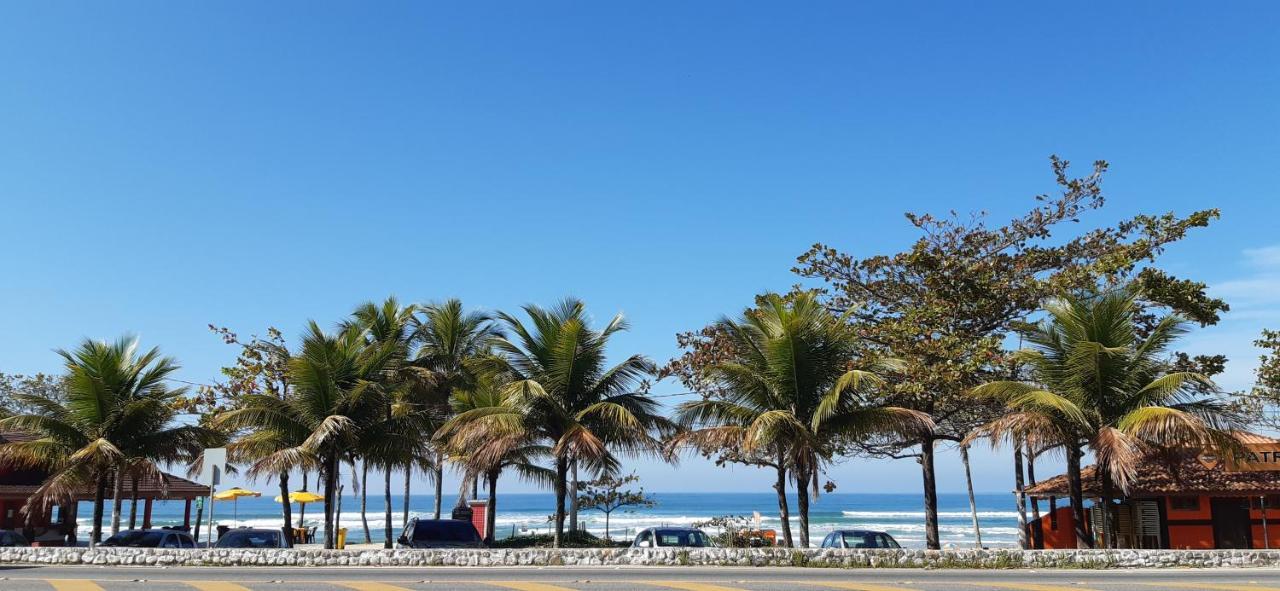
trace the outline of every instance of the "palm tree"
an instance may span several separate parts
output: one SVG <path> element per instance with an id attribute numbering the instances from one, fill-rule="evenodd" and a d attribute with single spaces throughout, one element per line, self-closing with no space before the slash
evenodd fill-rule
<path id="1" fill-rule="evenodd" d="M 628 326 L 620 313 L 599 331 L 590 328 L 583 302 L 568 298 L 550 310 L 531 305 L 524 307 L 532 326 L 509 314 L 498 314 L 511 335 L 493 341 L 501 371 L 511 376 L 512 382 L 504 391 L 511 397 L 508 406 L 472 416 L 467 420 L 483 422 L 495 437 L 525 432 L 536 441 L 550 445 L 554 461 L 555 523 L 554 545 L 558 547 L 563 542 L 568 474 L 572 463 L 582 463 L 590 472 L 603 473 L 616 471 L 619 462 L 613 451 L 660 454 L 660 438 L 675 431 L 675 425 L 662 416 L 659 403 L 641 391 L 642 379 L 655 371 L 652 362 L 637 354 L 612 367 L 606 366 L 606 348 L 610 337 Z"/>
<path id="2" fill-rule="evenodd" d="M 449 418 L 450 400 L 454 391 L 474 385 L 480 370 L 481 360 L 490 357 L 490 343 L 499 334 L 488 314 L 465 311 L 461 300 L 451 299 L 442 303 L 425 306 L 414 319 L 412 341 L 418 348 L 411 365 L 418 370 L 419 385 L 413 390 L 422 432 L 432 433 Z M 429 468 L 434 480 L 435 491 L 434 512 L 437 519 L 440 515 L 443 480 L 442 453 L 437 448 L 425 447 L 420 451 L 428 454 L 406 459 L 406 479 L 416 466 Z M 406 484 L 406 508 L 408 503 L 408 489 Z"/>
<path id="3" fill-rule="evenodd" d="M 1152 448 L 1232 445 L 1230 431 L 1236 424 L 1236 416 L 1215 396 L 1217 388 L 1208 377 L 1198 373 L 1172 370 L 1169 360 L 1169 346 L 1188 329 L 1185 320 L 1173 315 L 1162 318 L 1144 335 L 1138 324 L 1138 293 L 1130 287 L 1100 294 L 1056 299 L 1045 303 L 1047 318 L 1020 331 L 1032 348 L 1018 352 L 1018 358 L 1029 365 L 1032 381 L 995 381 L 976 388 L 973 395 L 1003 400 L 1008 413 L 980 430 L 979 435 L 1018 443 L 1019 438 L 1031 438 L 1038 448 L 1062 447 L 1067 457 L 1068 476 L 1078 547 L 1093 545 L 1084 527 L 1081 463 L 1085 447 L 1094 453 L 1108 506 L 1115 486 L 1125 494 L 1136 477 L 1140 459 Z"/>
<path id="4" fill-rule="evenodd" d="M 506 384 L 497 375 L 482 376 L 473 388 L 456 391 L 451 404 L 456 415 L 437 432 L 437 437 L 462 468 L 465 480 L 484 476 L 488 490 L 488 504 L 484 536 L 488 544 L 494 540 L 498 480 L 501 474 L 508 469 L 514 470 L 524 480 L 551 486 L 554 482 L 554 472 L 538 463 L 552 457 L 552 447 L 538 444 L 534 435 L 525 429 L 521 421 L 514 421 L 501 431 L 493 429 L 484 421 L 474 419 L 490 415 L 512 417 L 519 413 L 519 408 L 514 405 L 514 398 L 503 388 Z"/>
<path id="5" fill-rule="evenodd" d="M 275 473 L 283 470 L 316 468 L 324 482 L 325 548 L 333 548 L 336 535 L 334 506 L 339 490 L 338 476 L 341 462 L 348 460 L 359 442 L 362 429 L 382 419 L 387 397 L 375 381 L 395 353 L 394 347 L 368 344 L 363 329 L 353 326 L 333 335 L 325 333 L 315 322 L 311 322 L 302 344 L 301 352 L 290 361 L 289 372 L 295 395 L 284 400 L 268 395 L 245 395 L 241 407 L 226 412 L 219 419 L 219 424 L 234 429 L 263 429 L 273 432 L 306 433 L 300 444 L 280 450 L 257 462 L 256 467 Z"/>
<path id="6" fill-rule="evenodd" d="M 789 469 L 796 485 L 801 547 L 809 544 L 809 494 L 817 495 L 820 471 L 832 460 L 841 442 L 879 434 L 928 432 L 934 426 L 926 413 L 878 404 L 873 390 L 883 382 L 877 374 L 856 368 L 863 345 L 854 325 L 824 309 L 812 293 L 804 292 L 786 298 L 777 294 L 762 295 L 761 306 L 737 319 L 721 319 L 717 327 L 729 336 L 733 353 L 728 360 L 712 364 L 707 372 L 721 394 L 717 397 L 683 403 L 677 409 L 677 421 L 691 430 L 683 439 L 705 449 L 708 443 L 768 458 L 778 472 L 777 490 L 785 542 L 791 544 L 785 493 L 786 474 Z"/>
<path id="7" fill-rule="evenodd" d="M 28 510 L 71 499 L 76 491 L 87 484 L 94 487 L 92 544 L 101 540 L 105 488 L 114 481 L 114 499 L 119 503 L 127 473 L 164 478 L 157 465 L 195 458 L 207 445 L 217 445 L 219 434 L 198 426 L 175 426 L 174 402 L 185 394 L 185 388 L 170 389 L 165 382 L 180 366 L 154 348 L 139 354 L 137 340 L 124 337 L 112 343 L 86 340 L 74 351 L 59 350 L 67 372 L 65 402 L 36 395 L 18 395 L 17 400 L 32 409 L 29 413 L 15 415 L 0 421 L 0 427 L 30 432 L 39 435 L 33 441 L 10 443 L 0 447 L 0 461 L 19 467 L 44 469 L 51 473 L 28 502 Z"/>
<path id="8" fill-rule="evenodd" d="M 418 376 L 409 361 L 414 316 L 419 308 L 415 305 L 401 306 L 394 297 L 389 297 L 380 305 L 368 302 L 358 307 L 344 327 L 363 331 L 368 345 L 388 349 L 391 353 L 380 372 L 371 378 L 372 384 L 382 389 L 385 405 L 381 417 L 364 429 L 357 449 L 363 461 L 364 482 L 361 488 L 361 519 L 365 525 L 366 543 L 369 537 L 366 513 L 368 470 L 371 463 L 383 469 L 384 485 L 384 548 L 393 548 L 391 488 L 391 475 L 394 467 L 405 465 L 421 446 L 421 438 L 417 431 L 410 391 Z"/>

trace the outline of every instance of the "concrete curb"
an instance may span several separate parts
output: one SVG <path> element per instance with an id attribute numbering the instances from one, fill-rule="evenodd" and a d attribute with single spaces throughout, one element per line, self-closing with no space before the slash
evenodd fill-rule
<path id="1" fill-rule="evenodd" d="M 1024 551 L 1015 549 L 930 551 L 926 550 L 792 549 L 779 548 L 629 549 L 359 550 L 355 551 L 307 549 L 269 550 L 229 549 L 41 548 L 0 548 L 0 564 L 73 565 L 198 566 L 244 567 L 249 566 L 325 567 L 330 566 L 399 566 L 403 567 L 460 566 L 780 566 L 855 568 L 1062 568 L 1071 569 L 1142 568 L 1280 567 L 1280 550 L 1064 550 Z"/>

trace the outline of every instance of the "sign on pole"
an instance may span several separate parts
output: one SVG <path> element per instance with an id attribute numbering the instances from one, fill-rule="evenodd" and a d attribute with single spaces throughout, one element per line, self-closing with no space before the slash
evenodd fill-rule
<path id="1" fill-rule="evenodd" d="M 209 494 L 210 498 L 209 511 L 208 533 L 206 537 L 206 547 L 211 547 L 213 542 L 214 510 L 213 496 L 217 485 L 219 485 L 226 462 L 226 448 L 210 448 L 203 451 L 200 476 L 200 483 L 204 484 L 209 487 Z"/>
<path id="2" fill-rule="evenodd" d="M 210 487 L 214 487 L 220 484 L 222 472 L 226 463 L 226 448 L 210 448 L 204 450 L 199 479 L 200 483 Z"/>

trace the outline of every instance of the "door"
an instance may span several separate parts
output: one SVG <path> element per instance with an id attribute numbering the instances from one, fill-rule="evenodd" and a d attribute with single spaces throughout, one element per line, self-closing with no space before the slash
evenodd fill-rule
<path id="1" fill-rule="evenodd" d="M 1222 549 L 1252 549 L 1251 528 L 1248 499 L 1244 498 L 1213 498 L 1211 502 L 1212 520 L 1215 548 Z"/>

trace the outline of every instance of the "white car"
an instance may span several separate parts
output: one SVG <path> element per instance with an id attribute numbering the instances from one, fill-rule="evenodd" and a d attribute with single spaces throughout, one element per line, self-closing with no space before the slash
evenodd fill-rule
<path id="1" fill-rule="evenodd" d="M 821 548 L 854 548 L 877 549 L 896 549 L 901 547 L 892 536 L 884 532 L 865 530 L 835 530 L 827 535 L 821 544 Z"/>
<path id="2" fill-rule="evenodd" d="M 655 527 L 642 530 L 636 537 L 631 547 L 636 548 L 694 547 L 714 547 L 709 537 L 700 529 L 684 527 Z"/>

